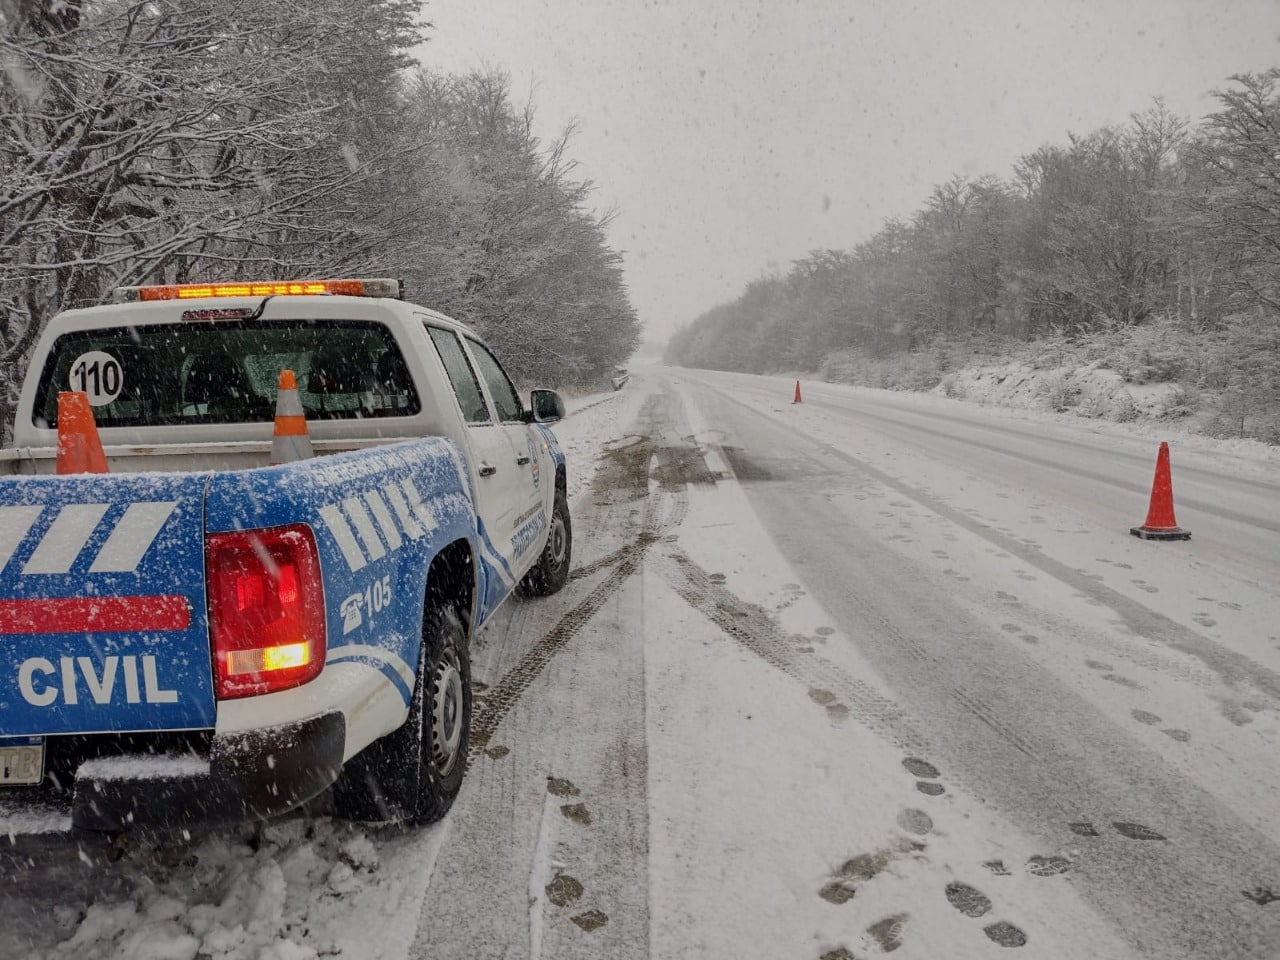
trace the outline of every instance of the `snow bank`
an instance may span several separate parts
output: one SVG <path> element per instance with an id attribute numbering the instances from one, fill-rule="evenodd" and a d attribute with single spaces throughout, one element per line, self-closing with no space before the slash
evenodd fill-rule
<path id="1" fill-rule="evenodd" d="M 1023 361 L 970 367 L 948 374 L 932 392 L 952 398 L 985 404 L 1073 413 L 1079 416 L 1125 422 L 1141 419 L 1166 420 L 1183 418 L 1192 414 L 1185 389 L 1174 383 L 1138 384 L 1126 381 L 1124 375 L 1097 362 L 1042 368 Z"/>

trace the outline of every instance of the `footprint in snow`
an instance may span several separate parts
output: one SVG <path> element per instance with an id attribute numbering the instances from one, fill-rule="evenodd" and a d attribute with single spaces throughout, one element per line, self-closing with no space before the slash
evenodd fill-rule
<path id="1" fill-rule="evenodd" d="M 1115 830 L 1127 839 L 1138 840 L 1156 840 L 1163 841 L 1168 839 L 1151 828 L 1139 823 L 1128 821 L 1113 821 L 1112 825 Z M 1090 821 L 1086 821 L 1068 823 L 1068 828 L 1076 835 L 1086 837 L 1096 837 L 1100 836 L 1099 832 Z"/>
<path id="2" fill-rule="evenodd" d="M 850 711 L 846 705 L 837 701 L 835 695 L 829 691 L 818 688 L 810 688 L 808 695 L 814 702 L 826 708 L 829 717 L 834 724 L 838 725 L 848 718 Z"/>
<path id="3" fill-rule="evenodd" d="M 845 881 L 836 879 L 830 881 L 821 888 L 818 895 L 823 899 L 832 904 L 841 905 L 853 898 L 856 893 L 856 885 Z"/>
<path id="4" fill-rule="evenodd" d="M 905 809 L 897 816 L 897 824 L 905 831 L 919 835 L 925 835 L 933 830 L 933 822 L 931 818 L 926 812 L 915 809 Z"/>
<path id="5" fill-rule="evenodd" d="M 1140 823 L 1124 821 L 1113 821 L 1112 825 L 1120 834 L 1128 839 L 1150 841 L 1165 841 L 1166 837 L 1154 830 Z"/>
<path id="6" fill-rule="evenodd" d="M 860 854 L 844 862 L 819 892 L 819 896 L 830 903 L 838 905 L 845 903 L 854 897 L 859 887 L 876 876 L 887 867 L 893 856 L 888 850 L 869 854 Z"/>
<path id="7" fill-rule="evenodd" d="M 608 916 L 600 911 L 594 909 L 571 917 L 572 921 L 583 930 L 588 933 L 593 932 L 608 923 Z"/>
<path id="8" fill-rule="evenodd" d="M 1113 673 L 1103 674 L 1102 679 L 1133 689 L 1144 689 L 1140 684 L 1125 676 Z"/>
<path id="9" fill-rule="evenodd" d="M 915 757 L 908 757 L 903 760 L 902 763 L 906 770 L 914 776 L 924 779 L 934 779 L 940 776 L 939 770 L 932 764 L 925 760 Z"/>
<path id="10" fill-rule="evenodd" d="M 1027 870 L 1032 876 L 1041 877 L 1055 876 L 1068 872 L 1070 868 L 1070 860 L 1064 857 L 1054 856 L 1037 856 L 1029 857 L 1027 864 Z M 990 871 L 994 876 L 1012 876 L 1011 872 L 1000 858 L 984 862 L 982 866 Z"/>
<path id="11" fill-rule="evenodd" d="M 848 718 L 850 711 L 848 707 L 842 703 L 833 703 L 826 707 L 827 714 L 834 725 L 839 726 Z"/>
<path id="12" fill-rule="evenodd" d="M 575 804 L 565 804 L 560 807 L 560 812 L 569 820 L 585 825 L 590 825 L 592 821 L 589 811 L 585 804 L 579 803 Z"/>
<path id="13" fill-rule="evenodd" d="M 979 890 L 967 884 L 959 882 L 954 882 L 947 885 L 945 889 L 945 894 L 948 901 L 953 907 L 966 916 L 976 918 L 983 916 L 992 909 L 992 904 L 989 898 Z"/>
<path id="14" fill-rule="evenodd" d="M 1014 925 L 1005 921 L 998 921 L 984 928 L 984 933 L 994 942 L 1001 946 L 1008 947 L 1021 947 L 1027 943 L 1027 936 L 1023 931 Z"/>
<path id="15" fill-rule="evenodd" d="M 576 786 L 570 781 L 566 779 L 548 776 L 547 781 L 547 788 L 548 792 L 556 796 L 561 797 L 578 796 L 580 792 Z"/>
<path id="16" fill-rule="evenodd" d="M 903 765 L 911 774 L 920 778 L 916 783 L 917 791 L 929 796 L 937 796 L 945 793 L 945 788 L 941 783 L 931 782 L 939 776 L 939 770 L 932 764 L 920 758 L 914 757 L 908 757 L 903 760 Z"/>
<path id="17" fill-rule="evenodd" d="M 1067 858 L 1059 856 L 1042 856 L 1036 855 L 1029 858 L 1027 862 L 1027 869 L 1030 874 L 1037 877 L 1046 877 L 1055 876 L 1067 873 L 1071 866 L 1071 861 Z"/>
<path id="18" fill-rule="evenodd" d="M 966 916 L 977 919 L 986 915 L 993 908 L 990 899 L 978 889 L 960 882 L 954 882 L 947 885 L 945 892 L 948 902 L 957 910 Z M 1021 947 L 1027 943 L 1027 935 L 1015 925 L 1006 921 L 997 921 L 984 927 L 984 932 L 989 939 L 1004 947 Z"/>
<path id="19" fill-rule="evenodd" d="M 869 926 L 867 931 L 880 945 L 884 953 L 893 952 L 902 946 L 907 918 L 907 914 L 897 914 L 883 919 Z"/>
<path id="20" fill-rule="evenodd" d="M 544 888 L 549 901 L 556 906 L 563 907 L 579 900 L 585 891 L 582 884 L 575 878 L 566 874 L 558 874 Z"/>

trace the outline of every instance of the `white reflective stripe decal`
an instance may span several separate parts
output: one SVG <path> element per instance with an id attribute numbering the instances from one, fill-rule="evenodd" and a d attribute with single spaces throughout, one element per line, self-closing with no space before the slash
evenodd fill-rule
<path id="1" fill-rule="evenodd" d="M 23 569 L 23 574 L 64 574 L 69 572 L 76 559 L 111 505 L 106 503 L 72 504 L 64 505 Z"/>
<path id="2" fill-rule="evenodd" d="M 319 512 L 336 540 L 353 572 L 400 549 L 408 538 L 415 541 L 439 527 L 439 523 L 430 506 L 424 502 L 412 479 L 404 478 L 345 498 L 338 503 L 325 506 Z"/>
<path id="3" fill-rule="evenodd" d="M 415 673 L 402 658 L 395 653 L 384 648 L 371 645 L 352 644 L 328 649 L 325 663 L 331 663 L 337 660 L 348 660 L 359 657 L 363 657 L 385 663 L 393 668 L 411 690 L 415 687 L 416 679 Z"/>
<path id="4" fill-rule="evenodd" d="M 422 529 L 414 518 L 400 488 L 393 483 L 389 483 L 381 489 L 390 502 L 405 533 L 413 540 L 419 539 L 423 533 Z"/>
<path id="5" fill-rule="evenodd" d="M 342 513 L 337 506 L 331 504 L 321 508 L 319 512 L 326 525 L 342 553 L 352 573 L 361 569 L 366 565 L 366 559 Z"/>
<path id="6" fill-rule="evenodd" d="M 38 505 L 0 507 L 0 572 L 6 566 L 18 546 L 25 537 L 44 508 Z"/>
<path id="7" fill-rule="evenodd" d="M 364 492 L 363 499 L 371 511 L 391 551 L 398 549 L 402 544 L 403 540 L 387 506 L 381 495 L 375 490 Z"/>
<path id="8" fill-rule="evenodd" d="M 90 568 L 89 573 L 112 572 L 134 572 L 179 501 L 159 502 L 143 502 L 130 504 L 101 549 Z"/>
<path id="9" fill-rule="evenodd" d="M 507 587 L 511 586 L 514 582 L 506 567 L 504 560 L 498 555 L 495 549 L 491 548 L 485 537 L 480 537 L 480 544 L 481 555 L 488 565 L 499 577 Z"/>
<path id="10" fill-rule="evenodd" d="M 425 505 L 411 478 L 404 478 L 399 482 L 408 500 L 409 505 L 425 531 L 430 532 L 438 527 L 438 523 L 432 513 Z"/>
<path id="11" fill-rule="evenodd" d="M 385 556 L 386 551 L 361 500 L 357 497 L 350 497 L 341 501 L 347 515 L 354 524 L 355 529 L 370 560 L 375 561 Z"/>

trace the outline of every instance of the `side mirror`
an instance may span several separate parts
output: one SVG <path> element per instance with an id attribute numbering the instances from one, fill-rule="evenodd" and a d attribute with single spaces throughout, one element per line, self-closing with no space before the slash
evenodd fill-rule
<path id="1" fill-rule="evenodd" d="M 558 421 L 564 418 L 566 414 L 565 406 L 563 400 L 555 391 L 547 389 L 534 389 L 531 393 L 531 418 L 533 422 L 542 423 L 550 423 Z"/>

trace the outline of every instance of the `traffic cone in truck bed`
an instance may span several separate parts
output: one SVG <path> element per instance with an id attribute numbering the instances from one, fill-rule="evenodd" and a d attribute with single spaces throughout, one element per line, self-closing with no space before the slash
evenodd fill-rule
<path id="1" fill-rule="evenodd" d="M 108 468 L 87 393 L 75 391 L 67 391 L 58 393 L 56 474 L 108 473 Z"/>
<path id="2" fill-rule="evenodd" d="M 1131 528 L 1130 533 L 1143 539 L 1162 540 L 1190 540 L 1191 533 L 1179 527 L 1174 514 L 1169 448 L 1167 442 L 1162 442 L 1159 451 L 1147 518 L 1143 526 Z"/>
<path id="3" fill-rule="evenodd" d="M 285 368 L 280 372 L 270 464 L 277 465 L 311 458 L 314 454 L 294 372 Z"/>

